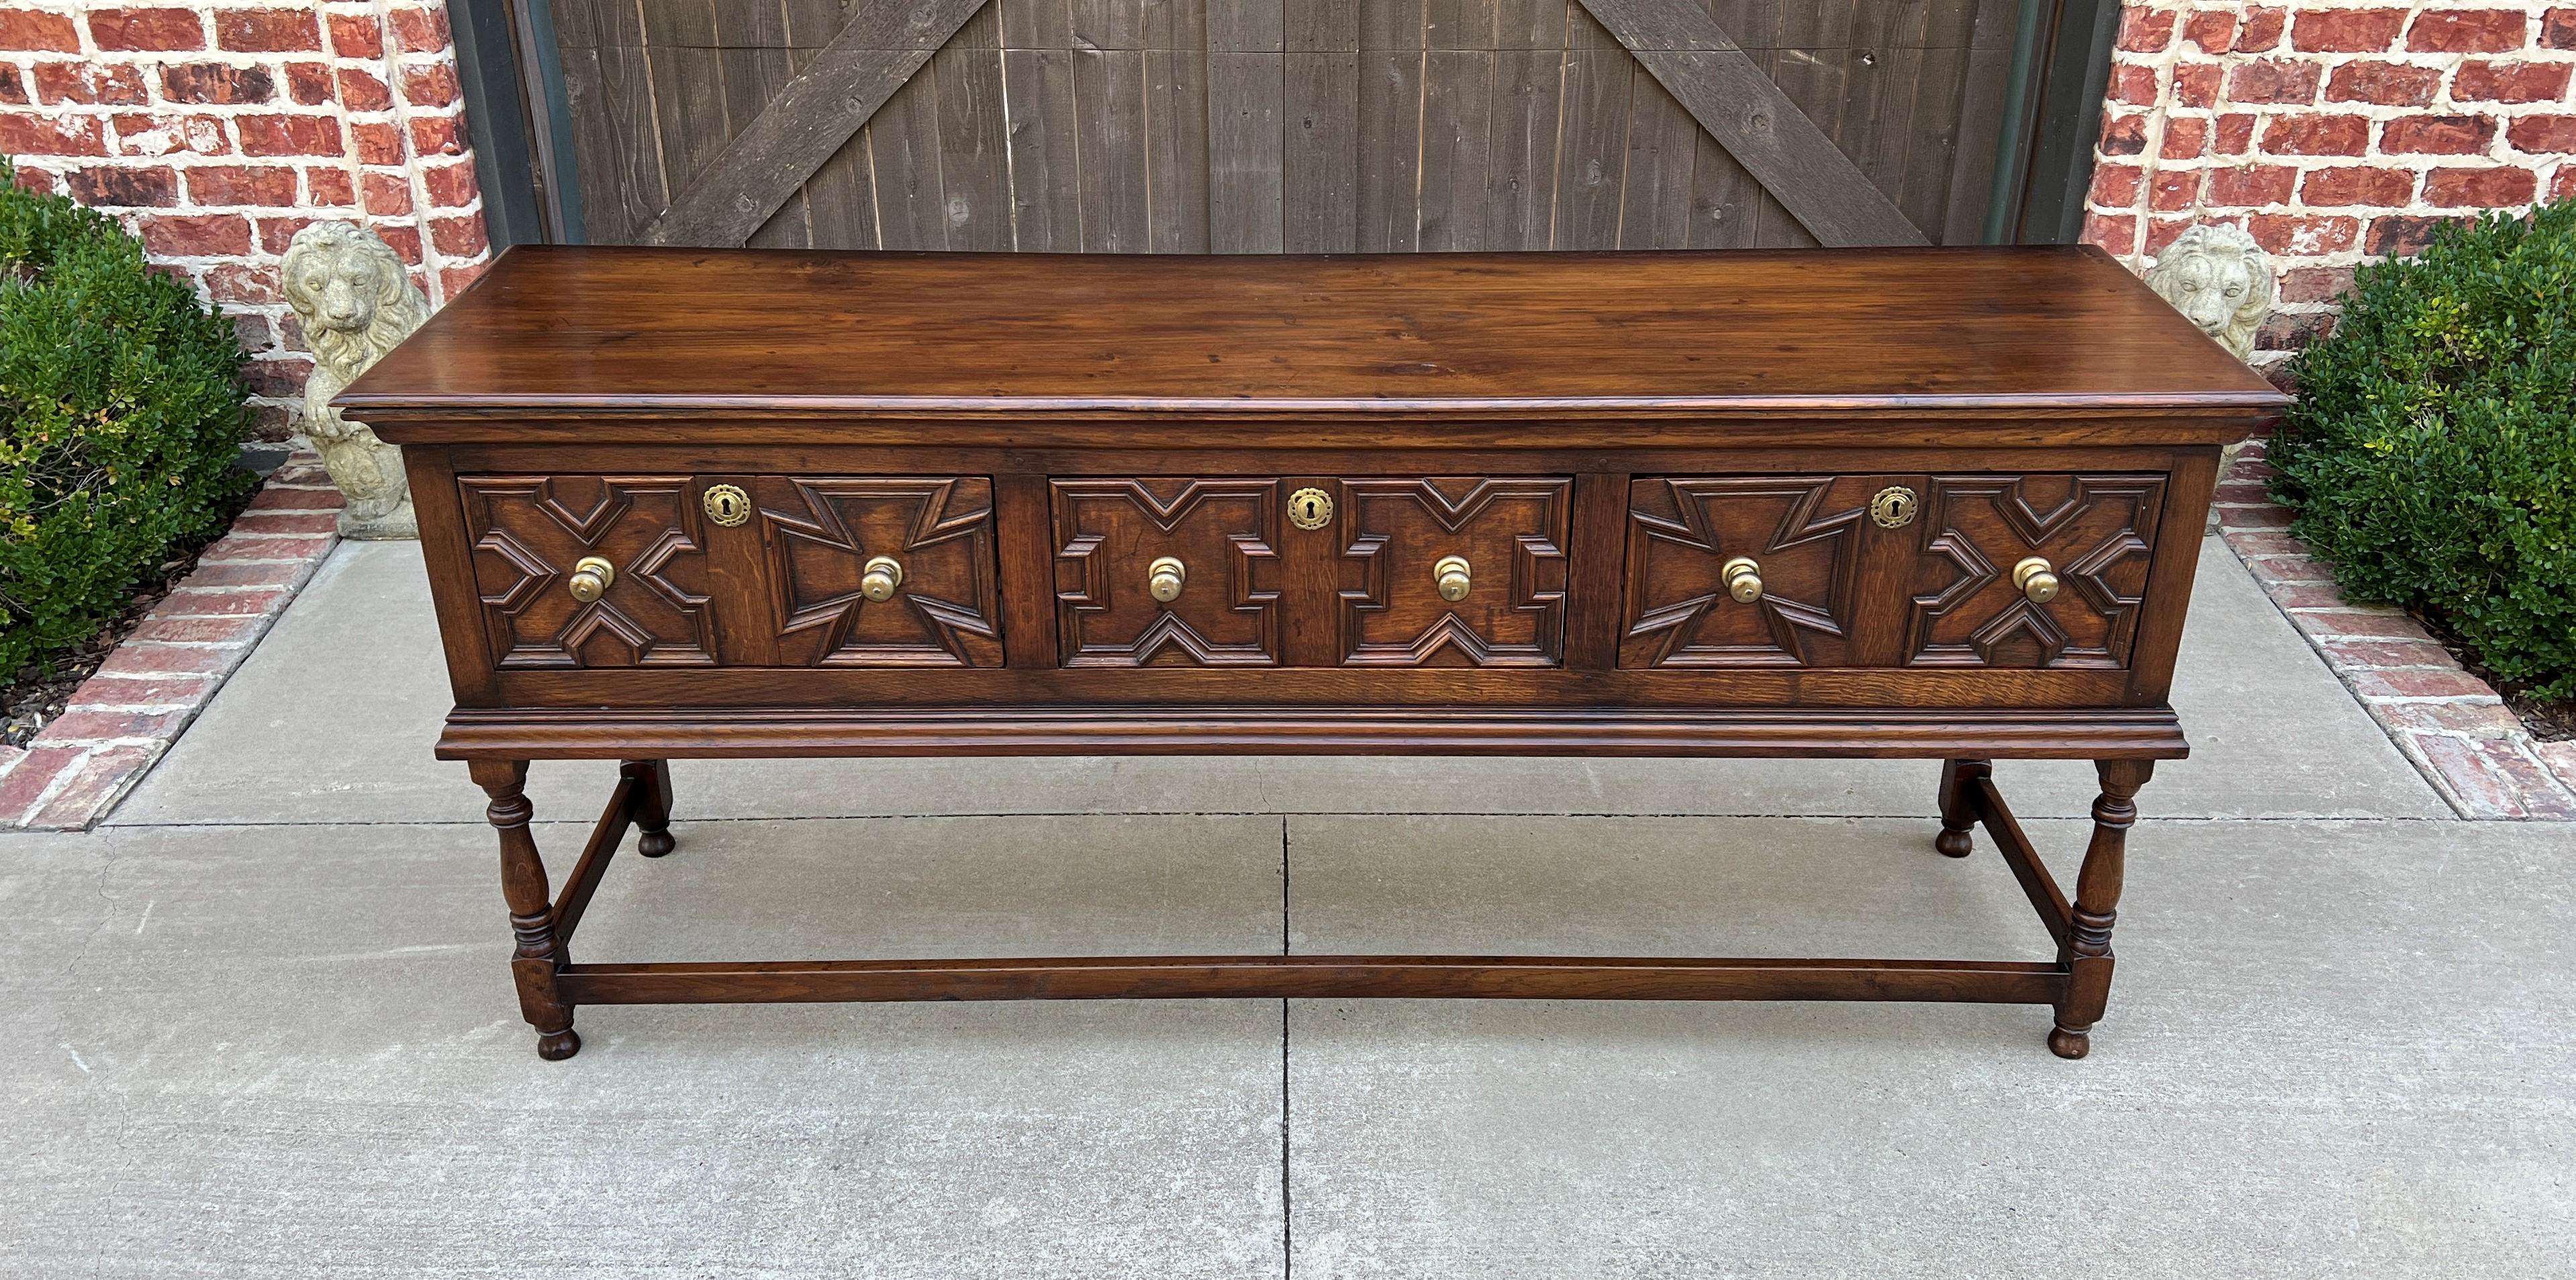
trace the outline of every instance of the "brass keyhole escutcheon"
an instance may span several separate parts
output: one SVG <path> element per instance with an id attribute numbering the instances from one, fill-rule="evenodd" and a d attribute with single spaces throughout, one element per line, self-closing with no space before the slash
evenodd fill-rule
<path id="1" fill-rule="evenodd" d="M 904 580 L 902 565 L 892 557 L 876 556 L 866 561 L 861 582 L 862 595 L 871 602 L 882 603 L 891 599 Z"/>
<path id="2" fill-rule="evenodd" d="M 702 501 L 704 512 L 712 522 L 723 527 L 737 527 L 746 522 L 751 515 L 751 506 L 747 493 L 739 487 L 729 484 L 718 484 L 705 489 Z"/>
<path id="3" fill-rule="evenodd" d="M 1334 504 L 1329 494 L 1322 489 L 1310 487 L 1297 490 L 1290 497 L 1288 511 L 1290 523 L 1300 530 L 1315 530 L 1323 528 L 1331 522 L 1334 512 Z"/>
<path id="4" fill-rule="evenodd" d="M 592 556 L 579 559 L 567 581 L 567 590 L 579 603 L 588 604 L 597 601 L 614 581 L 616 576 L 612 563 L 603 558 Z"/>
<path id="5" fill-rule="evenodd" d="M 1908 487 L 1900 485 L 1886 487 L 1874 495 L 1870 504 L 1870 514 L 1875 523 L 1884 528 L 1899 528 L 1911 523 L 1917 514 L 1919 503 L 1918 495 Z"/>

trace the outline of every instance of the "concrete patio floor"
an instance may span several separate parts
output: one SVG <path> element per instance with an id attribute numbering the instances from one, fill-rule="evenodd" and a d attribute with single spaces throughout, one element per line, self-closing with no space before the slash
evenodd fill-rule
<path id="1" fill-rule="evenodd" d="M 175 750 L 96 832 L 0 836 L 0 1274 L 35 1276 L 1976 1276 L 2467 1276 L 2564 1274 L 2576 1224 L 2576 1041 L 2563 994 L 2576 969 L 2576 826 L 2456 822 L 2220 546 L 2208 542 L 2176 699 L 2197 750 L 2141 792 L 2111 1009 L 2086 1062 L 2051 1058 L 2032 1007 L 1383 1001 L 1233 1001 L 583 1009 L 581 1056 L 541 1063 L 509 989 L 506 928 L 480 792 L 428 750 L 448 701 L 416 546 L 344 545 Z M 1962 864 L 1931 853 L 1931 763 L 1221 759 L 676 764 L 679 853 L 615 866 L 581 933 L 584 959 L 1352 950 L 2045 957 L 2045 937 L 1990 849 Z M 2062 877 L 2071 878 L 2092 783 L 2086 765 L 2003 763 L 1996 774 Z M 605 794 L 607 766 L 537 765 L 539 838 L 559 876 Z"/>

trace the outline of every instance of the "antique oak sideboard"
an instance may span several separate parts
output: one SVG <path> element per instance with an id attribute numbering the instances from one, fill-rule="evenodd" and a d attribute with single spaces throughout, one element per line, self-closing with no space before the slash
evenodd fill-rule
<path id="1" fill-rule="evenodd" d="M 467 762 L 498 831 L 519 1001 L 547 1059 L 576 1052 L 575 1006 L 606 1003 L 1249 996 L 1944 1000 L 2049 1004 L 2056 1053 L 2080 1058 L 2107 998 L 2125 835 L 2153 763 L 2188 751 L 2167 697 L 2220 446 L 2268 425 L 2285 399 L 2094 249 L 1185 258 L 518 248 L 334 402 L 404 448 L 456 702 L 437 753 Z M 2059 946 L 2054 962 L 1363 955 L 1122 956 L 1031 959 L 581 963 L 572 935 L 628 829 L 648 858 L 673 850 L 670 758 L 1220 752 L 1866 757 L 1939 759 L 1937 850 L 1964 857 L 1982 824 Z M 2071 903 L 1996 792 L 1988 762 L 2011 756 L 2092 759 L 2101 783 Z M 623 760 L 614 795 L 556 896 L 530 834 L 527 763 L 557 757 Z"/>

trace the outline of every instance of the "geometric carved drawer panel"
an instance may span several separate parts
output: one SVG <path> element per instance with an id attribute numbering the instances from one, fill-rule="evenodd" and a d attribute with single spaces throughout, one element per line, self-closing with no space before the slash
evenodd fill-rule
<path id="1" fill-rule="evenodd" d="M 573 668 L 713 665 L 714 658 L 700 517 L 686 476 L 571 475 L 565 476 L 474 476 L 459 478 L 476 580 L 496 665 L 507 668 Z M 585 604 L 574 599 L 564 584 L 578 561 L 593 555 L 608 560 L 615 579 L 598 600 Z"/>
<path id="2" fill-rule="evenodd" d="M 2121 669 L 2129 663 L 2166 484 L 2163 475 L 2031 474 L 1930 476 L 1922 507 L 1923 542 L 1916 568 L 1907 646 L 1909 666 Z M 2012 566 L 2029 555 L 2050 560 L 2061 584 L 2054 600 L 2033 603 L 2012 583 Z"/>
<path id="3" fill-rule="evenodd" d="M 1354 667 L 1545 667 L 1562 663 L 1571 481 L 1563 477 L 1351 479 L 1341 481 L 1340 560 L 1336 568 L 1341 662 Z M 1449 559 L 1465 560 L 1471 580 L 1464 598 L 1451 602 L 1439 593 L 1437 566 Z"/>
<path id="4" fill-rule="evenodd" d="M 1067 667 L 1221 667 L 1276 666 L 1281 653 L 1280 493 L 1274 477 L 1057 479 L 1049 482 L 1056 551 L 1055 582 L 1062 664 Z M 1156 561 L 1178 561 L 1181 575 L 1170 600 L 1157 600 L 1150 590 Z"/>
<path id="5" fill-rule="evenodd" d="M 988 478 L 772 477 L 748 482 L 767 557 L 766 573 L 779 662 L 788 666 L 870 666 L 999 667 L 1002 663 L 991 482 Z M 900 563 L 902 577 L 894 596 L 883 602 L 870 602 L 861 589 L 868 560 L 882 555 Z M 726 626 L 751 625 L 749 620 L 727 619 Z"/>
<path id="6" fill-rule="evenodd" d="M 1630 484 L 1625 598 L 1618 664 L 1624 669 L 1815 667 L 1853 665 L 1852 623 L 1865 513 L 1875 483 L 1863 477 L 1765 476 L 1636 479 Z M 1757 562 L 1762 594 L 1749 604 L 1732 599 L 1722 572 L 1727 562 L 1740 556 Z"/>

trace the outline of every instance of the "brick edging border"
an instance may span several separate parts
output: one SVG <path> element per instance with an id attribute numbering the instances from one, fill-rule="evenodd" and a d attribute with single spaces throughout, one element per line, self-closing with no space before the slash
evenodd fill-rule
<path id="1" fill-rule="evenodd" d="M 2473 819 L 2576 820 L 2576 742 L 2537 743 L 2490 685 L 2461 667 L 2461 663 L 2401 609 L 2348 603 L 2339 593 L 2330 568 L 2287 532 L 2292 515 L 2268 499 L 2264 482 L 2275 473 L 2265 459 L 2266 441 L 2249 443 L 2217 491 L 2216 508 L 2224 542 L 2373 719 L 2461 817 Z"/>
<path id="2" fill-rule="evenodd" d="M 104 816 L 171 746 L 265 634 L 339 540 L 334 531 L 342 500 L 313 453 L 299 451 L 276 471 L 226 534 L 203 550 L 197 566 L 73 693 L 64 711 L 23 748 L 0 747 L 0 829 L 82 831 Z"/>

